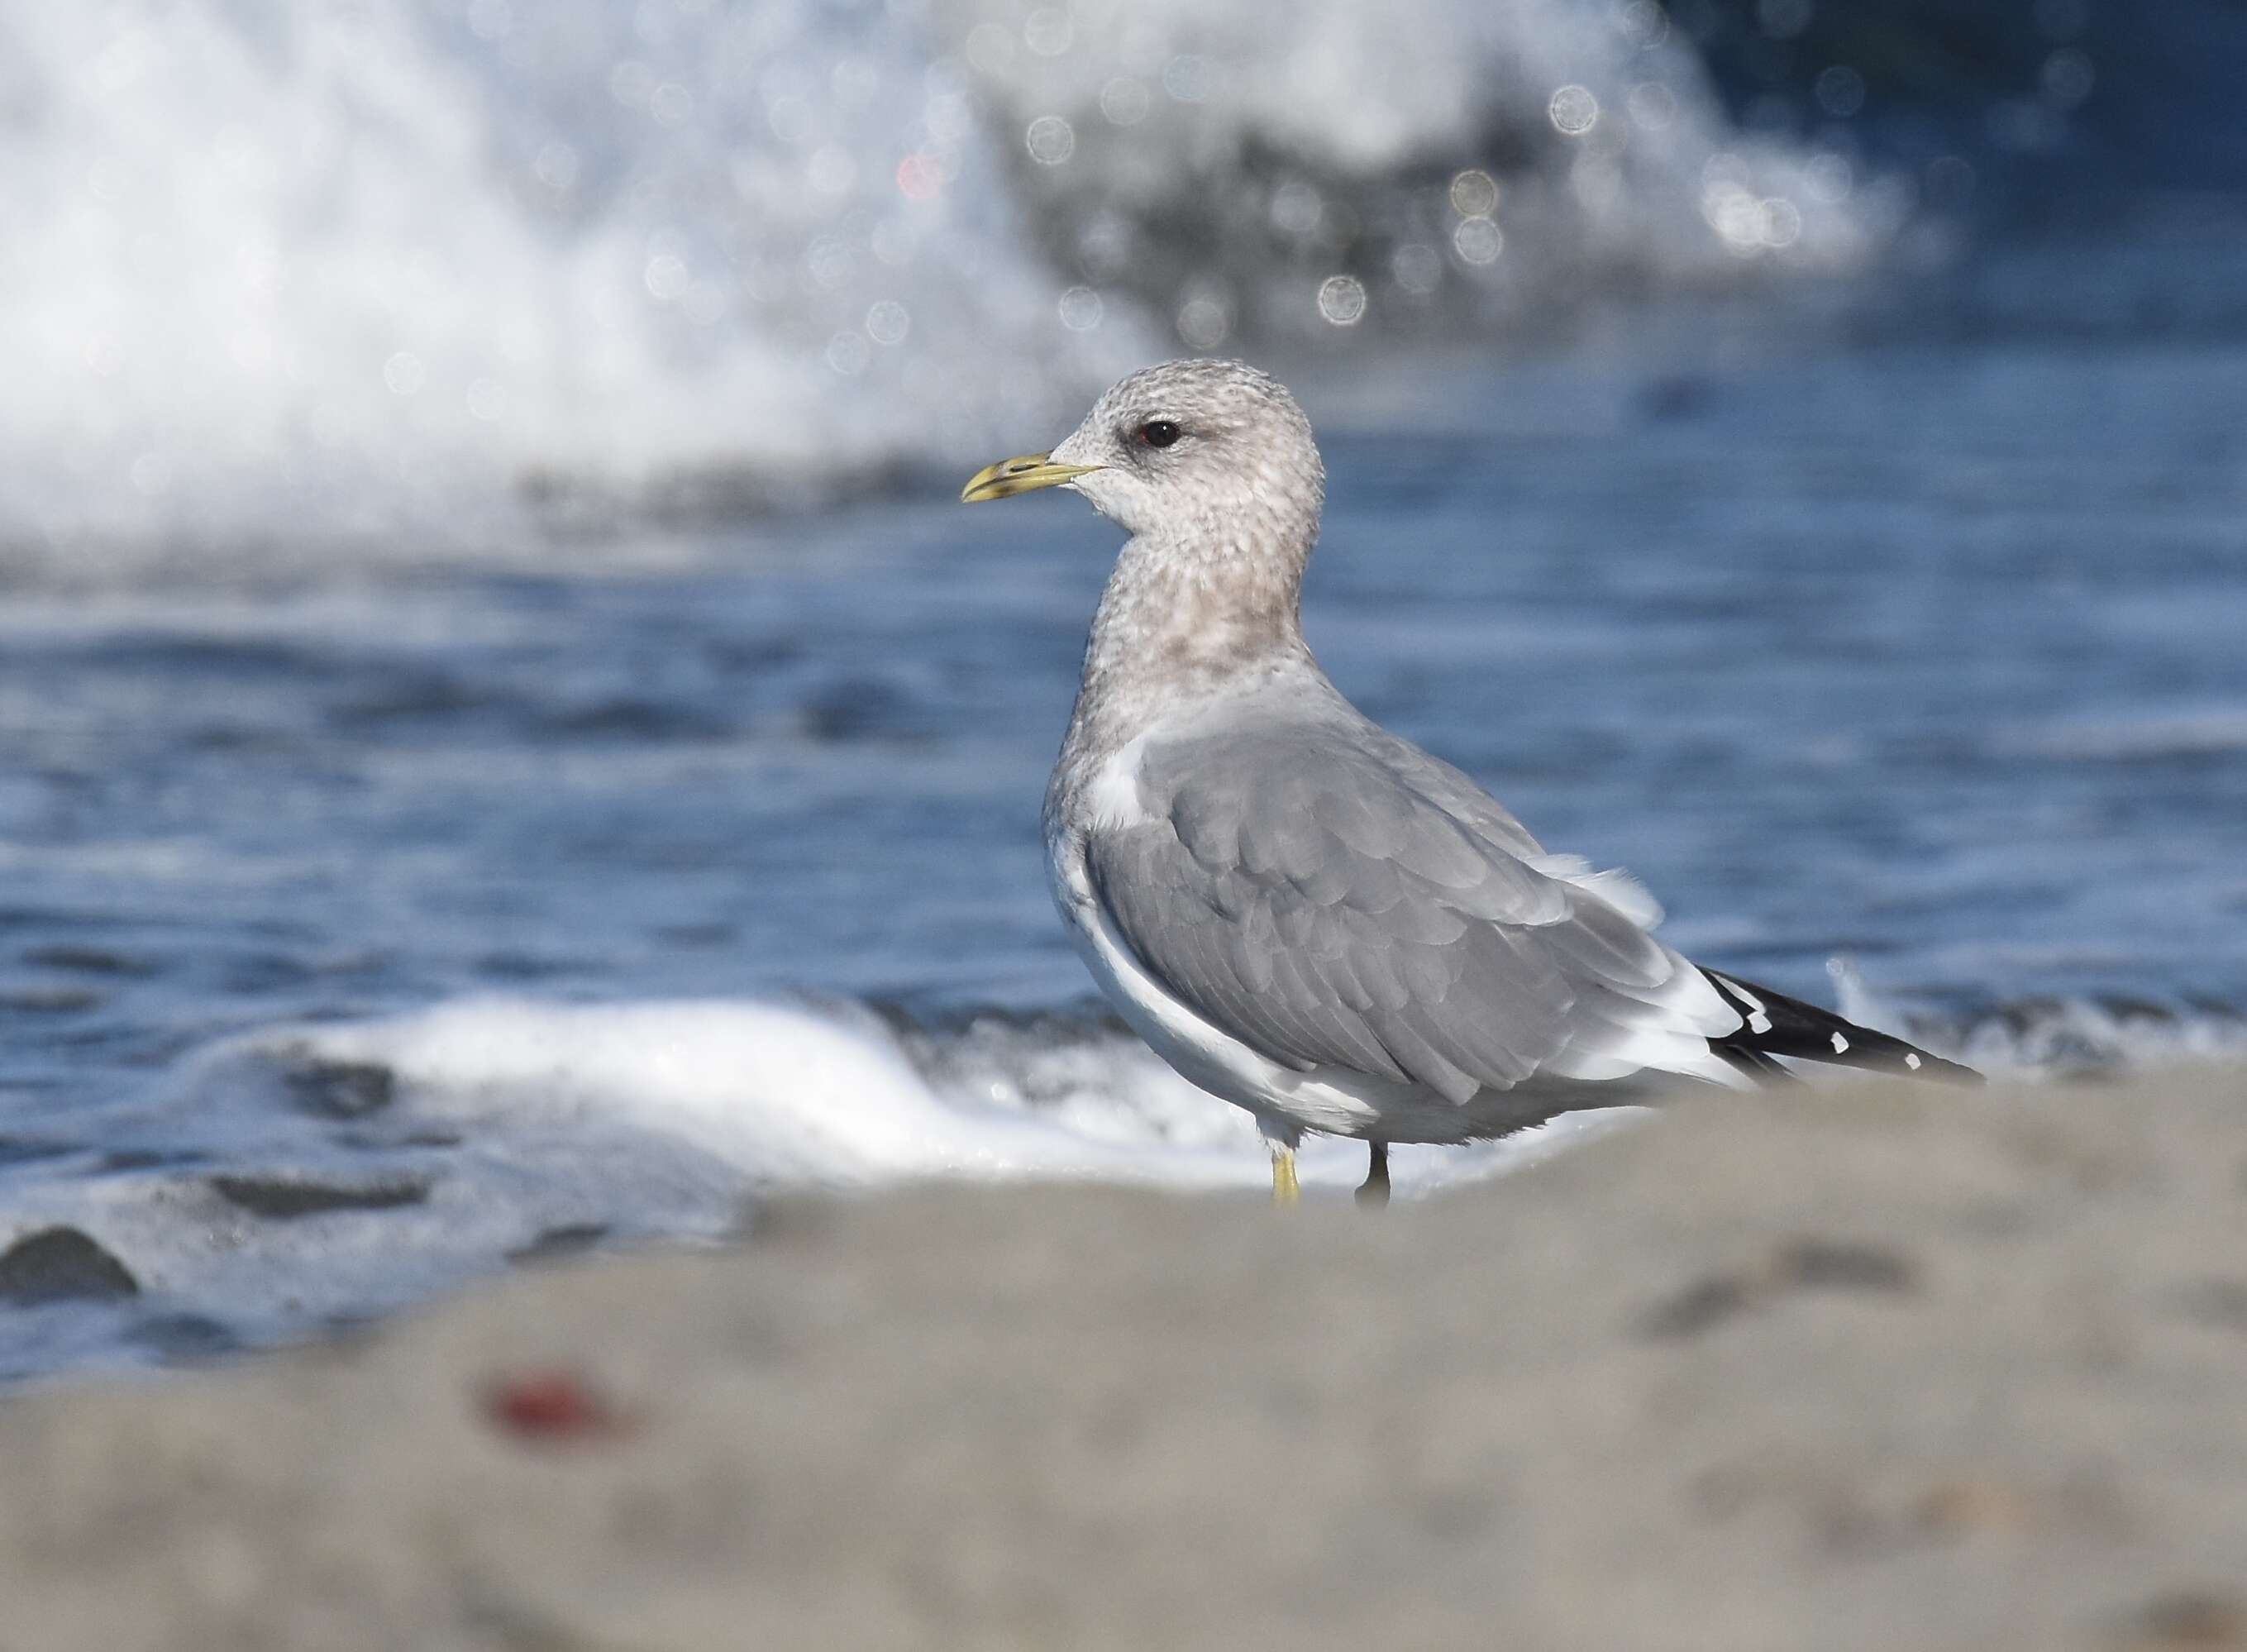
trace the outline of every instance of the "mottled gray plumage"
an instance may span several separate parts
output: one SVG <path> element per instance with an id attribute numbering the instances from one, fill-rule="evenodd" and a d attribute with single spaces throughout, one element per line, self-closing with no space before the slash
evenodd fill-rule
<path id="1" fill-rule="evenodd" d="M 1274 1142 L 1291 1146 L 1306 1127 L 1388 1141 L 1457 1141 L 1507 1131 L 1572 1108 L 1630 1099 L 1646 1074 L 1740 1083 L 1767 1055 L 1728 1046 L 1772 1027 L 1757 990 L 1705 974 L 1649 933 L 1660 912 L 1629 879 L 1550 854 L 1467 776 L 1366 720 L 1328 682 L 1302 640 L 1297 600 L 1323 496 L 1323 474 L 1308 421 L 1281 386 L 1241 363 L 1188 361 L 1148 369 L 1121 382 L 1053 454 L 1007 461 L 971 482 L 968 498 L 1059 484 L 1078 492 L 1130 534 L 1094 618 L 1076 707 L 1047 798 L 1046 828 L 1055 898 L 1089 965 L 1130 1023 L 1190 1079 L 1253 1111 Z"/>

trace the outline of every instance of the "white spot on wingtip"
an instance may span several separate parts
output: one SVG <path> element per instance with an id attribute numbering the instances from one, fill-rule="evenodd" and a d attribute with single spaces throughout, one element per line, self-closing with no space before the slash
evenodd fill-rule
<path id="1" fill-rule="evenodd" d="M 1761 1014 L 1767 1007 L 1756 993 L 1729 976 L 1715 977 L 1736 1002 L 1743 1006 L 1753 1014 Z M 1753 1030 L 1763 1031 L 1769 1030 L 1767 1019 L 1766 1025 Z"/>
<path id="2" fill-rule="evenodd" d="M 1762 1034 L 1771 1033 L 1773 1025 L 1767 1014 L 1759 1007 L 1748 1019 L 1749 1030 L 1753 1034 Z"/>
<path id="3" fill-rule="evenodd" d="M 1831 1034 L 1832 1046 L 1836 1054 L 1846 1053 L 1850 1047 L 1847 1039 L 1841 1033 L 1837 1031 Z"/>
<path id="4" fill-rule="evenodd" d="M 1923 1064 L 1922 1059 L 1916 1053 L 1908 1053 L 1905 1057 L 1906 1066 L 1912 1070 L 1918 1070 Z"/>

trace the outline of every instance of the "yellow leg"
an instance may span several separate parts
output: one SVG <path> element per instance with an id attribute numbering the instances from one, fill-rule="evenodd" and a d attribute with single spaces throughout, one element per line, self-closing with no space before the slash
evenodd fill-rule
<path id="1" fill-rule="evenodd" d="M 1277 1207 L 1293 1207 L 1300 1202 L 1300 1191 L 1295 1167 L 1295 1155 L 1293 1148 L 1273 1143 L 1271 1149 L 1273 1172 L 1273 1203 Z"/>

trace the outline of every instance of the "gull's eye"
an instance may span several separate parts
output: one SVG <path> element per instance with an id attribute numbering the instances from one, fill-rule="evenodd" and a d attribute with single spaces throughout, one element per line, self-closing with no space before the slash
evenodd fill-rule
<path id="1" fill-rule="evenodd" d="M 1174 422 L 1164 420 L 1154 420 L 1143 424 L 1135 433 L 1135 440 L 1144 445 L 1157 448 L 1167 448 L 1178 441 L 1182 433 L 1179 426 Z"/>

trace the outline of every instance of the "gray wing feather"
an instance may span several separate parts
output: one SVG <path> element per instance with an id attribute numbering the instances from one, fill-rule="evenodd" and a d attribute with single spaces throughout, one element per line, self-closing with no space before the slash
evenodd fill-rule
<path id="1" fill-rule="evenodd" d="M 1684 963 L 1595 891 L 1529 864 L 1543 851 L 1498 805 L 1459 775 L 1384 733 L 1266 725 L 1146 747 L 1137 777 L 1144 820 L 1089 832 L 1086 857 L 1097 898 L 1140 963 L 1185 1004 L 1274 1061 L 1300 1071 L 1327 1064 L 1427 1087 L 1460 1102 L 1481 1089 L 1510 1088 L 1570 1051 L 1587 1060 L 1629 1042 L 1680 987 Z"/>

